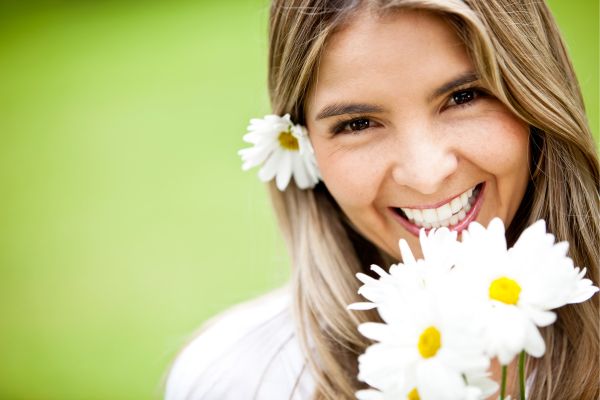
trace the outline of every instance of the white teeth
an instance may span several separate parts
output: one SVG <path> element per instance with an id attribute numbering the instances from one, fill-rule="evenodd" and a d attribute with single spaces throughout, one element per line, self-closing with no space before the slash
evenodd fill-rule
<path id="1" fill-rule="evenodd" d="M 422 214 L 420 210 L 412 210 L 414 221 L 422 224 L 423 220 L 423 218 Z"/>
<path id="2" fill-rule="evenodd" d="M 452 214 L 454 214 L 458 212 L 462 207 L 462 203 L 460 199 L 460 198 L 457 197 L 452 200 L 450 204 Z"/>
<path id="3" fill-rule="evenodd" d="M 452 212 L 450 204 L 446 204 L 436 209 L 438 220 L 442 221 L 446 219 L 448 219 L 452 216 Z"/>
<path id="4" fill-rule="evenodd" d="M 424 222 L 428 223 L 432 223 L 436 221 L 437 221 L 437 215 L 435 209 L 423 209 L 422 212 Z"/>
<path id="5" fill-rule="evenodd" d="M 456 225 L 465 218 L 467 213 L 471 210 L 476 198 L 475 188 L 470 188 L 459 196 L 456 197 L 447 203 L 437 208 L 425 209 L 419 209 L 401 208 L 408 219 L 417 225 L 428 229 L 433 227 L 436 228 L 444 226 Z"/>
<path id="6" fill-rule="evenodd" d="M 467 205 L 468 203 L 469 195 L 468 197 L 467 193 L 463 193 L 462 195 L 461 193 L 460 200 L 461 202 L 463 207 Z"/>

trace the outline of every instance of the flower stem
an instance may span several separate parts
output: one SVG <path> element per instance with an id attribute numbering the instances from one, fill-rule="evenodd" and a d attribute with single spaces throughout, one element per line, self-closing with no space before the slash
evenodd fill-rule
<path id="1" fill-rule="evenodd" d="M 523 350 L 520 354 L 519 359 L 519 376 L 520 396 L 520 400 L 526 400 L 525 387 L 525 353 Z"/>
<path id="2" fill-rule="evenodd" d="M 503 365 L 502 368 L 501 382 L 500 395 L 500 399 L 503 400 L 505 399 L 506 386 L 507 370 L 507 366 Z"/>

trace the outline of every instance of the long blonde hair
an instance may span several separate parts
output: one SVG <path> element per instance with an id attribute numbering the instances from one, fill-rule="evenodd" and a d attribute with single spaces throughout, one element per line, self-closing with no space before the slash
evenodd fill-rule
<path id="1" fill-rule="evenodd" d="M 542 217 L 558 239 L 571 242 L 570 254 L 576 265 L 588 267 L 588 277 L 598 285 L 600 223 L 599 166 L 595 147 L 586 118 L 579 86 L 557 26 L 547 6 L 541 1 L 489 0 L 399 0 L 395 1 L 293 0 L 274 0 L 271 8 L 270 29 L 269 88 L 273 111 L 277 114 L 291 113 L 293 120 L 303 123 L 305 102 L 313 84 L 322 50 L 328 38 L 356 12 L 368 6 L 380 12 L 399 8 L 423 9 L 440 14 L 449 22 L 464 42 L 485 86 L 515 114 L 530 125 L 531 170 L 527 192 L 506 235 L 511 244 L 525 226 Z M 317 383 L 314 399 L 354 398 L 354 391 L 363 386 L 356 380 L 357 358 L 370 343 L 357 332 L 358 323 L 378 318 L 371 313 L 351 313 L 345 309 L 348 304 L 360 300 L 356 294 L 359 284 L 353 275 L 373 263 L 388 265 L 393 260 L 354 230 L 322 183 L 312 190 L 299 190 L 292 184 L 284 193 L 270 185 L 271 198 L 292 259 L 295 296 L 294 310 L 299 334 Z M 536 372 L 529 398 L 540 399 L 582 400 L 599 398 L 599 358 L 598 295 L 590 301 L 560 309 L 557 323 L 542 332 L 547 344 L 547 354 L 541 359 L 529 358 L 527 370 Z"/>

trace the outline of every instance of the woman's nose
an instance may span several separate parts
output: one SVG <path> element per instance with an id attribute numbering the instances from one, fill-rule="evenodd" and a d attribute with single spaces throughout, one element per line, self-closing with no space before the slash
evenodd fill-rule
<path id="1" fill-rule="evenodd" d="M 423 194 L 433 194 L 438 192 L 456 170 L 458 165 L 458 157 L 449 144 L 432 134 L 423 133 L 403 136 L 402 140 L 398 140 L 398 146 L 395 146 L 395 154 L 392 169 L 392 176 L 395 183 L 410 188 Z"/>

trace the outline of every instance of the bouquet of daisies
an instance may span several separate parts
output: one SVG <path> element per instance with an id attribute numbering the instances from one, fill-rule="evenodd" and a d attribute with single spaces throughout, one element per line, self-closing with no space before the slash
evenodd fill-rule
<path id="1" fill-rule="evenodd" d="M 391 399 L 452 400 L 486 399 L 497 391 L 499 385 L 491 379 L 488 370 L 491 359 L 497 358 L 502 367 L 499 399 L 505 399 L 507 365 L 519 356 L 520 399 L 526 399 L 524 362 L 526 354 L 540 358 L 545 352 L 545 344 L 538 328 L 551 325 L 557 318 L 552 310 L 568 304 L 586 301 L 598 290 L 589 279 L 584 278 L 586 270 L 574 267 L 573 262 L 567 255 L 568 242 L 555 243 L 554 236 L 546 232 L 545 222 L 540 220 L 525 230 L 512 248 L 507 248 L 504 225 L 497 217 L 486 228 L 475 222 L 462 232 L 462 241 L 457 241 L 457 233 L 444 228 L 421 231 L 420 240 L 423 258 L 416 260 L 405 240 L 399 241 L 403 263 L 391 266 L 388 273 L 375 264 L 371 268 L 378 276 L 378 280 L 360 273 L 356 276 L 363 284 L 358 292 L 369 301 L 351 304 L 348 308 L 354 310 L 376 309 L 384 323 L 367 322 L 357 327 L 363 336 L 376 341 L 359 358 L 359 379 L 373 388 L 355 393 L 359 400 Z"/>

